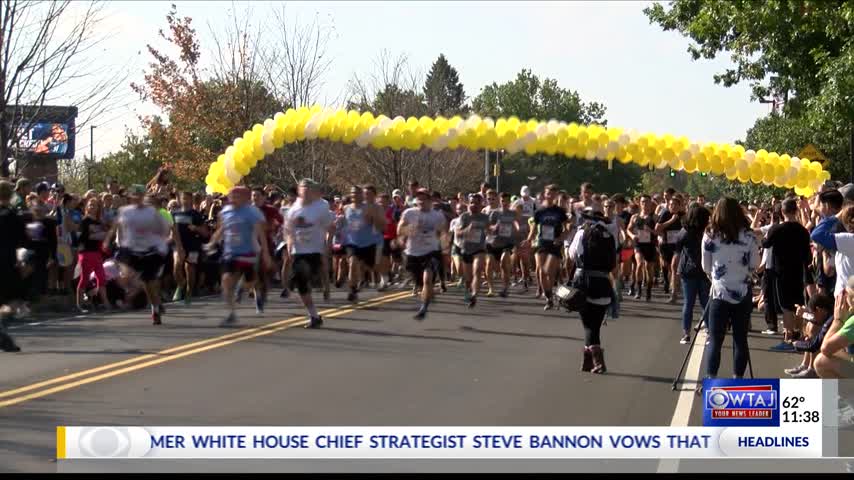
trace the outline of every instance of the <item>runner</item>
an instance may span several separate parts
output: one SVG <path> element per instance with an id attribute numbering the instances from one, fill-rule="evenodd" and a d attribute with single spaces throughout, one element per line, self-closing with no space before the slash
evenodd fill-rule
<path id="1" fill-rule="evenodd" d="M 18 264 L 17 250 L 24 245 L 26 236 L 24 220 L 10 205 L 14 191 L 14 185 L 10 182 L 3 180 L 0 184 L 0 229 L 3 233 L 0 237 L 0 274 L 3 280 L 0 284 L 0 349 L 7 352 L 19 352 L 20 348 L 16 344 L 6 328 L 6 322 L 13 317 L 15 310 L 13 303 L 20 300 L 24 295 Z"/>
<path id="2" fill-rule="evenodd" d="M 466 206 L 461 203 L 457 203 L 456 208 L 457 216 L 449 222 L 450 253 L 452 262 L 451 265 L 451 276 L 459 279 L 458 280 L 457 286 L 462 286 L 463 282 L 462 271 L 462 253 L 463 237 L 455 233 L 460 224 L 460 217 L 466 210 Z"/>
<path id="3" fill-rule="evenodd" d="M 383 261 L 384 233 L 387 222 L 386 209 L 377 203 L 377 189 L 372 185 L 367 185 L 363 187 L 365 207 L 369 209 L 370 215 L 375 219 L 380 219 L 380 223 L 375 223 L 372 227 L 373 244 L 375 248 L 375 256 L 374 263 L 367 276 L 374 284 L 379 283 L 377 290 L 381 292 L 386 290 L 388 286 L 388 268 L 390 268 L 390 264 L 386 265 Z"/>
<path id="4" fill-rule="evenodd" d="M 530 281 L 530 273 L 532 268 L 531 255 L 531 248 L 529 243 L 522 241 L 527 239 L 530 231 L 530 220 L 532 219 L 537 207 L 536 200 L 530 196 L 530 190 L 528 186 L 523 186 L 520 191 L 521 198 L 517 199 L 512 206 L 513 210 L 521 209 L 521 217 L 517 239 L 518 243 L 515 252 L 515 257 L 513 261 L 514 269 L 518 264 L 521 274 L 521 280 L 519 281 L 523 286 L 523 291 L 527 291 Z"/>
<path id="5" fill-rule="evenodd" d="M 345 248 L 346 248 L 349 265 L 349 277 L 350 291 L 346 300 L 353 302 L 357 301 L 359 288 L 363 278 L 363 273 L 372 270 L 377 259 L 375 230 L 384 228 L 385 215 L 381 213 L 377 215 L 378 210 L 366 205 L 363 201 L 363 189 L 354 186 L 351 190 L 351 204 L 345 207 L 344 213 L 347 231 Z"/>
<path id="6" fill-rule="evenodd" d="M 255 187 L 252 191 L 252 202 L 256 208 L 258 208 L 265 217 L 264 231 L 268 252 L 271 259 L 275 254 L 275 233 L 279 231 L 283 222 L 283 218 L 279 210 L 278 210 L 268 203 L 267 193 L 260 187 Z M 273 271 L 266 269 L 258 280 L 258 284 L 262 298 L 261 305 L 266 303 L 267 292 L 272 280 L 271 276 Z"/>
<path id="7" fill-rule="evenodd" d="M 281 263 L 281 270 L 280 275 L 283 288 L 280 297 L 283 298 L 288 298 L 290 293 L 288 287 L 292 262 L 286 238 L 284 234 L 284 226 L 283 224 L 280 232 L 281 240 L 277 247 L 276 253 L 277 258 Z M 295 188 L 291 187 L 286 193 L 279 211 L 280 216 L 284 219 L 286 217 L 289 210 L 296 200 L 297 192 Z"/>
<path id="8" fill-rule="evenodd" d="M 500 206 L 489 213 L 489 229 L 492 235 L 492 243 L 487 245 L 487 251 L 489 255 L 487 259 L 487 270 L 492 263 L 495 269 L 500 270 L 504 288 L 498 295 L 505 299 L 508 295 L 512 266 L 512 252 L 516 246 L 521 218 L 521 205 L 511 209 L 510 194 L 504 191 L 500 196 L 501 200 Z M 489 275 L 490 285 L 491 291 L 491 275 Z"/>
<path id="9" fill-rule="evenodd" d="M 160 278 L 163 273 L 168 251 L 168 243 L 170 232 L 174 232 L 163 215 L 156 208 L 145 204 L 145 193 L 146 189 L 144 185 L 133 185 L 130 189 L 130 204 L 119 209 L 117 221 L 106 238 L 108 248 L 118 232 L 117 240 L 119 247 L 117 258 L 121 265 L 123 274 L 135 282 L 137 279 L 141 281 L 151 308 L 152 325 L 161 325 L 163 313 L 160 294 Z M 176 252 L 183 252 L 179 236 L 174 236 Z"/>
<path id="10" fill-rule="evenodd" d="M 191 192 L 185 191 L 180 194 L 180 202 L 181 208 L 172 214 L 184 251 L 183 257 L 176 251 L 174 257 L 174 274 L 177 285 L 173 298 L 174 303 L 183 299 L 186 305 L 190 304 L 194 289 L 197 267 L 202 251 L 202 247 L 204 240 L 209 234 L 203 215 L 193 206 L 194 198 Z"/>
<path id="11" fill-rule="evenodd" d="M 485 195 L 487 206 L 483 209 L 483 213 L 487 215 L 490 220 L 489 225 L 486 230 L 486 253 L 485 275 L 487 286 L 487 297 L 491 297 L 495 296 L 493 287 L 494 277 L 500 273 L 500 262 L 501 252 L 494 249 L 493 244 L 496 238 L 495 228 L 493 228 L 492 213 L 500 210 L 499 198 L 497 193 L 490 187 L 486 190 Z"/>
<path id="12" fill-rule="evenodd" d="M 676 303 L 677 287 L 676 265 L 673 265 L 674 255 L 679 234 L 682 228 L 682 219 L 685 213 L 681 198 L 677 195 L 669 195 L 669 200 L 666 208 L 661 211 L 654 231 L 662 240 L 660 248 L 664 287 L 664 294 L 671 294 L 667 302 L 671 304 Z"/>
<path id="13" fill-rule="evenodd" d="M 334 232 L 332 236 L 332 241 L 331 250 L 333 266 L 333 276 L 336 288 L 340 288 L 344 283 L 344 278 L 347 273 L 348 267 L 346 259 L 346 252 L 344 246 L 346 238 L 346 220 L 344 216 L 344 207 L 347 202 L 348 204 L 350 199 L 346 198 L 342 201 L 336 202 L 334 206 L 333 217 Z"/>
<path id="14" fill-rule="evenodd" d="M 565 225 L 569 220 L 566 210 L 555 204 L 558 190 L 556 185 L 547 185 L 545 189 L 542 207 L 535 212 L 533 219 L 534 227 L 528 235 L 527 243 L 533 243 L 536 238 L 536 261 L 539 272 L 539 281 L 547 302 L 543 310 L 549 310 L 554 307 L 552 287 L 556 280 L 562 254 L 561 245 L 568 232 Z"/>
<path id="15" fill-rule="evenodd" d="M 651 292 L 655 266 L 657 262 L 656 240 L 654 234 L 655 221 L 654 214 L 654 205 L 649 195 L 643 194 L 641 198 L 641 212 L 632 217 L 627 232 L 634 242 L 636 267 L 635 279 L 632 283 L 629 295 L 641 300 L 642 294 L 642 285 L 646 287 L 646 300 L 651 302 Z"/>
<path id="16" fill-rule="evenodd" d="M 411 273 L 415 286 L 421 290 L 421 304 L 414 318 L 418 320 L 423 320 L 427 313 L 429 304 L 433 297 L 435 279 L 441 272 L 442 254 L 440 248 L 440 238 L 447 235 L 447 224 L 445 216 L 439 211 L 432 209 L 431 198 L 427 189 L 421 188 L 416 193 L 415 206 L 404 211 L 397 229 L 401 236 L 405 238 L 406 269 Z"/>
<path id="17" fill-rule="evenodd" d="M 311 285 L 322 268 L 323 260 L 329 250 L 329 240 L 334 232 L 334 217 L 327 202 L 321 199 L 319 185 L 311 179 L 304 179 L 300 182 L 298 192 L 299 198 L 288 211 L 284 221 L 286 241 L 290 246 L 293 259 L 293 284 L 296 288 L 309 316 L 309 321 L 304 328 L 318 328 L 324 322 L 316 309 L 311 294 Z"/>
<path id="18" fill-rule="evenodd" d="M 464 289 L 465 288 L 464 300 L 470 309 L 475 307 L 480 284 L 480 277 L 485 261 L 485 235 L 489 220 L 488 216 L 482 212 L 483 204 L 483 199 L 479 193 L 471 194 L 468 210 L 460 215 L 458 225 L 454 235 L 461 240 L 461 256 Z"/>
<path id="19" fill-rule="evenodd" d="M 263 213 L 252 203 L 250 190 L 244 186 L 233 187 L 229 195 L 229 204 L 222 209 L 219 215 L 219 225 L 208 246 L 216 245 L 222 240 L 222 262 L 223 269 L 221 281 L 222 293 L 229 312 L 220 326 L 229 326 L 237 321 L 235 310 L 235 296 L 238 283 L 242 278 L 247 289 L 254 289 L 256 313 L 263 314 L 264 300 L 260 284 L 264 281 L 256 278 L 271 266 Z M 259 256 L 262 262 L 259 266 Z"/>

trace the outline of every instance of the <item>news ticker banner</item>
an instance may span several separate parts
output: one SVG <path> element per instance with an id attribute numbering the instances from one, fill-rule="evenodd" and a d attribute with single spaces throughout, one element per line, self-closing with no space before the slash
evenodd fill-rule
<path id="1" fill-rule="evenodd" d="M 143 458 L 148 459 L 439 459 L 483 459 L 644 458 L 709 458 L 732 457 L 770 458 L 822 458 L 822 380 L 771 380 L 716 380 L 704 382 L 703 394 L 694 405 L 703 408 L 704 427 L 456 427 L 355 427 L 145 426 L 57 426 L 57 459 Z"/>

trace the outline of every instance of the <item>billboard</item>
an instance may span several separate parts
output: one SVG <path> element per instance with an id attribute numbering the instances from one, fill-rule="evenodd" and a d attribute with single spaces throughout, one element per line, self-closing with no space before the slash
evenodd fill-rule
<path id="1" fill-rule="evenodd" d="M 17 131 L 18 142 L 15 148 L 20 155 L 35 159 L 73 159 L 75 154 L 76 123 L 77 107 L 45 106 L 40 107 L 24 106 L 11 106 L 7 116 L 13 118 L 13 123 Z"/>

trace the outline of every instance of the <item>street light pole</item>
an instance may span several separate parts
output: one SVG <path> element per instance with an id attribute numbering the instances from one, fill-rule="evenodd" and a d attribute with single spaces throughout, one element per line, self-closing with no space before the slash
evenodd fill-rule
<path id="1" fill-rule="evenodd" d="M 484 151 L 484 183 L 489 183 L 490 177 L 489 151 L 490 150 L 486 149 Z"/>
<path id="2" fill-rule="evenodd" d="M 94 142 L 93 138 L 94 130 L 97 127 L 91 124 L 90 129 L 90 155 L 89 160 L 87 163 L 87 189 L 92 189 L 91 182 L 91 164 L 94 160 Z"/>

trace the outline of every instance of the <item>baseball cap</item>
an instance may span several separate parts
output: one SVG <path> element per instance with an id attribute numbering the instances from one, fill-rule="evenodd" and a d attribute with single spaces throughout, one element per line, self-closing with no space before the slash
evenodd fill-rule
<path id="1" fill-rule="evenodd" d="M 392 194 L 393 198 L 394 196 L 398 196 L 403 197 L 403 194 L 401 190 L 400 189 L 397 189 L 393 190 Z"/>
<path id="2" fill-rule="evenodd" d="M 423 195 L 429 197 L 430 197 L 430 192 L 427 188 L 421 187 L 416 190 L 416 195 Z"/>
<path id="3" fill-rule="evenodd" d="M 300 188 L 301 187 L 312 188 L 317 188 L 318 184 L 317 182 L 312 179 L 308 178 L 303 178 L 299 183 Z"/>
<path id="4" fill-rule="evenodd" d="M 129 187 L 129 188 L 128 192 L 132 194 L 143 194 L 147 191 L 145 185 L 139 184 L 134 184 Z"/>
<path id="5" fill-rule="evenodd" d="M 234 193 L 241 194 L 250 194 L 250 189 L 244 186 L 235 186 L 230 190 L 229 194 L 236 194 Z"/>
<path id="6" fill-rule="evenodd" d="M 837 190 L 841 193 L 846 201 L 854 201 L 854 183 L 849 183 L 841 187 Z"/>
<path id="7" fill-rule="evenodd" d="M 35 189 L 36 193 L 40 193 L 49 191 L 50 190 L 50 186 L 47 182 L 42 182 L 38 183 Z"/>
<path id="8" fill-rule="evenodd" d="M 57 182 L 51 186 L 51 190 L 65 190 L 64 184 Z"/>
<path id="9" fill-rule="evenodd" d="M 22 177 L 23 178 L 18 179 L 15 186 L 16 189 L 21 188 L 24 186 L 29 185 L 31 184 L 30 180 Z"/>
<path id="10" fill-rule="evenodd" d="M 530 194 L 530 190 L 528 186 L 523 186 L 522 188 L 521 186 L 520 194 L 521 196 L 525 196 Z"/>

